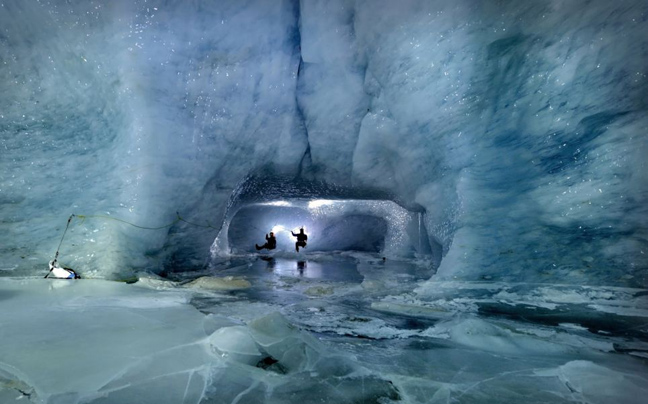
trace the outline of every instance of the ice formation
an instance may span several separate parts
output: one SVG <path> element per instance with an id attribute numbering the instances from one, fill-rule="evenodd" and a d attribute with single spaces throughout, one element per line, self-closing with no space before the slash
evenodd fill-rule
<path id="1" fill-rule="evenodd" d="M 528 402 L 637 402 L 646 394 L 648 250 L 648 3 L 640 0 L 506 1 L 436 0 L 229 0 L 190 2 L 175 0 L 4 0 L 0 12 L 0 401 L 28 400 L 50 404 L 130 402 L 139 394 L 145 402 L 287 402 L 321 398 L 330 402 L 488 402 L 493 396 L 512 403 L 522 394 Z M 80 283 L 41 279 L 59 246 L 59 262 L 82 275 Z M 257 259 L 253 245 L 272 229 L 278 232 L 279 248 Z M 310 233 L 309 246 L 297 255 L 288 232 L 303 225 Z M 75 214 L 65 234 L 65 220 Z M 59 377 L 70 370 L 79 377 Z"/>
<path id="2" fill-rule="evenodd" d="M 189 221 L 212 226 L 145 232 L 102 217 L 76 223 L 66 253 L 69 266 L 81 268 L 88 276 L 109 276 L 134 268 L 159 270 L 170 257 L 187 250 L 201 264 L 224 219 L 232 192 L 250 173 L 286 175 L 360 189 L 382 189 L 401 202 L 421 207 L 430 244 L 443 248 L 438 277 L 473 279 L 486 275 L 502 279 L 635 286 L 646 285 L 646 118 L 646 8 L 643 2 L 536 2 L 529 4 L 457 1 L 318 1 L 254 2 L 223 1 L 191 6 L 179 1 L 59 2 L 4 2 L 0 16 L 2 24 L 2 174 L 0 185 L 6 238 L 2 252 L 2 270 L 32 274 L 51 255 L 64 218 L 71 213 L 113 217 L 150 227 L 172 223 L 178 212 Z"/>

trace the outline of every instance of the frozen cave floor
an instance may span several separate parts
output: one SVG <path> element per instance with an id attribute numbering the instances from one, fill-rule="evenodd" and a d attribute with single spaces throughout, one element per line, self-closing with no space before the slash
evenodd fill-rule
<path id="1" fill-rule="evenodd" d="M 424 262 L 386 260 L 367 254 L 336 253 L 299 255 L 286 253 L 274 255 L 243 255 L 221 260 L 202 271 L 141 276 L 135 284 L 98 280 L 73 281 L 29 278 L 0 278 L 0 403 L 252 403 L 643 403 L 648 392 L 648 291 L 639 289 L 488 282 L 426 282 L 432 275 Z"/>

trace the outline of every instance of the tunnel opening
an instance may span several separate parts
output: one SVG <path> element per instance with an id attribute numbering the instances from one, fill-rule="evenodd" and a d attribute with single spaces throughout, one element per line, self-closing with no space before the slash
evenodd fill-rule
<path id="1" fill-rule="evenodd" d="M 396 196 L 381 190 L 333 185 L 318 181 L 282 177 L 250 176 L 240 183 L 232 193 L 220 230 L 210 249 L 212 258 L 243 254 L 257 253 L 255 244 L 265 244 L 265 235 L 272 231 L 277 239 L 277 247 L 273 252 L 295 252 L 295 238 L 290 232 L 298 232 L 300 227 L 304 227 L 309 240 L 305 252 L 359 251 L 389 257 L 415 258 L 422 257 L 437 267 L 440 260 L 432 238 L 428 237 L 425 222 L 425 210 L 418 205 L 405 203 Z"/>
<path id="2" fill-rule="evenodd" d="M 241 208 L 233 218 L 229 226 L 228 235 L 229 243 L 232 253 L 256 252 L 255 244 L 263 244 L 265 240 L 265 235 L 272 231 L 277 239 L 277 251 L 292 251 L 295 247 L 296 238 L 290 232 L 297 233 L 302 226 L 309 238 L 306 251 L 357 251 L 379 253 L 385 248 L 385 240 L 389 225 L 387 221 L 382 217 L 366 213 L 358 213 L 318 215 L 310 210 L 295 206 L 275 206 L 271 204 L 255 204 Z"/>

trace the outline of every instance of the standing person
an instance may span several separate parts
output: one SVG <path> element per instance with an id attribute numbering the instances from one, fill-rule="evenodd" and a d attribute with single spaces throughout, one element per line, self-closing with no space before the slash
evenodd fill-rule
<path id="1" fill-rule="evenodd" d="M 266 243 L 262 246 L 257 245 L 259 244 L 255 244 L 256 249 L 258 250 L 265 249 L 272 250 L 276 248 L 276 239 L 273 232 L 269 232 L 271 233 L 265 235 L 266 241 Z"/>
<path id="2" fill-rule="evenodd" d="M 295 234 L 295 233 L 291 231 L 291 234 L 296 237 L 297 237 L 297 241 L 295 245 L 296 251 L 299 252 L 299 247 L 305 248 L 307 243 L 306 242 L 307 238 L 308 238 L 306 234 L 304 233 L 304 229 L 302 226 L 299 233 Z"/>

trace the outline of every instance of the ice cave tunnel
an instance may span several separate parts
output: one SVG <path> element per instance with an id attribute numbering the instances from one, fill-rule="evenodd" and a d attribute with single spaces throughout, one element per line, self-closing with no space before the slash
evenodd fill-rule
<path id="1" fill-rule="evenodd" d="M 0 403 L 84 404 L 347 403 L 644 403 L 648 390 L 648 2 L 641 0 L 200 0 L 2 0 L 0 10 Z M 47 263 L 54 259 L 81 275 L 79 280 L 52 277 Z M 256 251 L 270 231 L 276 234 L 276 249 Z M 306 248 L 294 249 L 299 227 L 308 235 Z"/>

